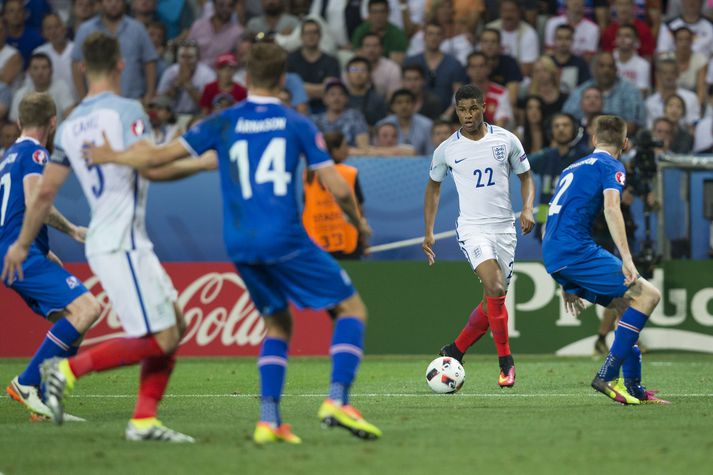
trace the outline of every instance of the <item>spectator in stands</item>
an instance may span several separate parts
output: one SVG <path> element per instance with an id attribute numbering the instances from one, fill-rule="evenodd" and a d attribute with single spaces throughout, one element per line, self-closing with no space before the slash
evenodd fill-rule
<path id="1" fill-rule="evenodd" d="M 19 119 L 19 106 L 22 99 L 28 94 L 34 92 L 43 92 L 49 94 L 55 102 L 57 114 L 57 123 L 61 122 L 69 113 L 75 105 L 75 99 L 70 90 L 68 85 L 62 80 L 53 78 L 53 69 L 51 59 L 44 53 L 35 53 L 31 57 L 28 69 L 28 73 L 29 79 L 14 95 L 9 115 L 9 119 L 15 121 Z"/>
<path id="2" fill-rule="evenodd" d="M 156 63 L 157 77 L 160 78 L 168 67 L 169 65 L 169 55 L 167 50 L 166 33 L 166 26 L 162 23 L 157 21 L 149 24 L 147 28 L 147 32 L 152 43 L 157 53 L 158 58 Z"/>
<path id="3" fill-rule="evenodd" d="M 584 17 L 584 0 L 567 0 L 566 5 L 566 13 L 555 17 L 549 18 L 546 23 L 545 30 L 545 46 L 550 53 L 554 48 L 554 38 L 556 27 L 562 24 L 569 24 L 575 30 L 572 48 L 572 52 L 577 55 L 581 56 L 588 60 L 596 53 L 599 47 L 599 42 L 600 32 L 597 24 Z"/>
<path id="4" fill-rule="evenodd" d="M 582 91 L 581 95 L 580 106 L 582 114 L 581 124 L 585 127 L 589 126 L 595 117 L 603 114 L 603 95 L 601 90 L 597 86 L 591 85 Z"/>
<path id="5" fill-rule="evenodd" d="M 332 80 L 325 83 L 324 102 L 327 109 L 323 112 L 312 116 L 312 119 L 320 130 L 324 133 L 332 131 L 339 131 L 343 133 L 350 147 L 368 151 L 369 145 L 369 141 L 368 126 L 362 113 L 354 109 L 348 108 L 348 96 L 349 92 L 346 86 L 339 80 Z"/>
<path id="6" fill-rule="evenodd" d="M 123 0 L 101 0 L 102 13 L 82 24 L 76 34 L 71 56 L 72 62 L 74 84 L 79 97 L 83 98 L 86 94 L 85 78 L 80 66 L 82 59 L 82 45 L 85 39 L 91 32 L 99 31 L 116 37 L 120 45 L 124 67 L 120 81 L 122 96 L 137 99 L 143 99 L 145 105 L 155 94 L 157 81 L 156 70 L 156 63 L 158 56 L 146 30 L 142 24 L 124 14 L 124 5 Z"/>
<path id="7" fill-rule="evenodd" d="M 401 64 L 408 46 L 408 40 L 403 30 L 388 21 L 390 8 L 387 0 L 369 0 L 368 5 L 368 17 L 355 31 L 352 38 L 352 44 L 355 49 L 362 45 L 362 38 L 368 33 L 374 33 L 380 38 L 380 42 L 383 46 L 383 55 L 395 61 L 396 63 Z"/>
<path id="8" fill-rule="evenodd" d="M 389 10 L 388 21 L 395 26 L 404 32 L 408 38 L 412 37 L 419 27 L 424 24 L 424 19 L 426 15 L 426 9 L 432 0 L 388 0 Z M 361 3 L 361 17 L 368 18 L 369 11 L 368 10 L 369 2 L 362 0 L 355 0 L 354 3 Z M 479 0 L 468 0 L 476 2 Z"/>
<path id="9" fill-rule="evenodd" d="M 432 120 L 437 119 L 441 113 L 441 102 L 439 97 L 429 90 L 425 88 L 425 73 L 421 66 L 415 64 L 410 65 L 405 65 L 402 69 L 402 86 L 410 90 L 414 95 L 416 99 L 415 108 L 418 113 L 427 117 Z"/>
<path id="10" fill-rule="evenodd" d="M 59 13 L 66 14 L 68 11 L 68 2 L 62 5 L 63 2 L 55 0 L 22 0 L 27 14 L 25 20 L 25 25 L 38 31 L 41 30 L 43 20 L 45 16 L 51 13 L 54 8 Z"/>
<path id="11" fill-rule="evenodd" d="M 44 17 L 42 24 L 42 34 L 47 42 L 35 49 L 34 53 L 44 53 L 50 58 L 53 70 L 53 79 L 58 80 L 62 80 L 69 88 L 75 102 L 79 99 L 74 86 L 71 65 L 71 53 L 74 43 L 67 38 L 67 30 L 59 15 L 55 13 L 51 13 Z"/>
<path id="12" fill-rule="evenodd" d="M 587 61 L 582 57 L 572 53 L 572 47 L 574 35 L 574 30 L 572 26 L 565 23 L 556 27 L 555 32 L 553 53 L 550 56 L 560 71 L 560 84 L 569 92 L 573 91 L 576 87 L 589 80 L 591 75 Z"/>
<path id="13" fill-rule="evenodd" d="M 417 154 L 422 155 L 427 155 L 433 153 L 433 146 L 431 142 L 431 130 L 433 122 L 430 119 L 415 112 L 415 96 L 410 90 L 403 88 L 394 92 L 390 101 L 391 110 L 392 114 L 388 116 L 376 125 L 388 122 L 398 126 L 399 142 L 411 145 L 415 148 Z"/>
<path id="14" fill-rule="evenodd" d="M 544 127 L 544 114 L 543 116 L 544 104 L 542 98 L 538 96 L 527 96 L 524 101 L 524 118 L 522 127 L 519 128 L 518 134 L 522 141 L 523 148 L 527 154 L 533 153 L 538 151 L 545 147 L 546 141 Z"/>
<path id="15" fill-rule="evenodd" d="M 616 47 L 613 52 L 619 77 L 627 80 L 638 88 L 641 93 L 642 97 L 646 97 L 649 93 L 651 89 L 651 65 L 647 60 L 638 55 L 636 51 L 638 42 L 637 31 L 632 25 L 621 25 L 618 30 L 615 43 Z"/>
<path id="16" fill-rule="evenodd" d="M 635 0 L 614 0 L 613 4 L 616 16 L 616 20 L 611 21 L 602 33 L 601 44 L 602 50 L 607 51 L 613 51 L 616 46 L 616 41 L 618 29 L 622 25 L 630 25 L 634 27 L 638 38 L 637 53 L 641 56 L 647 59 L 651 58 L 654 52 L 656 44 L 652 31 L 648 24 L 643 20 L 635 17 Z"/>
<path id="17" fill-rule="evenodd" d="M 81 24 L 95 16 L 98 12 L 99 3 L 95 0 L 72 0 L 72 13 L 68 22 L 68 37 L 72 39 L 76 39 L 76 35 Z"/>
<path id="18" fill-rule="evenodd" d="M 151 132 L 154 143 L 158 145 L 164 144 L 169 142 L 183 133 L 183 128 L 177 123 L 177 119 L 173 109 L 173 100 L 166 96 L 159 95 L 154 97 L 149 103 L 147 109 L 147 113 L 151 126 Z"/>
<path id="19" fill-rule="evenodd" d="M 213 97 L 210 112 L 210 114 L 213 114 L 236 104 L 235 98 L 229 93 L 222 92 Z"/>
<path id="20" fill-rule="evenodd" d="M 487 58 L 482 52 L 477 51 L 470 54 L 468 58 L 467 76 L 470 83 L 475 84 L 484 94 L 485 110 L 483 111 L 486 122 L 500 126 L 506 126 L 513 118 L 510 99 L 506 88 L 489 80 L 490 68 Z"/>
<path id="21" fill-rule="evenodd" d="M 324 111 L 324 105 L 322 101 L 322 96 L 325 82 L 329 79 L 338 79 L 340 75 L 340 65 L 336 58 L 325 53 L 320 49 L 321 29 L 320 24 L 314 20 L 307 19 L 302 23 L 301 30 L 302 44 L 301 48 L 289 54 L 287 60 L 287 67 L 288 71 L 298 74 L 304 82 L 305 89 L 309 98 L 309 108 L 312 113 L 318 113 Z"/>
<path id="22" fill-rule="evenodd" d="M 262 0 L 262 7 L 263 15 L 250 19 L 247 23 L 246 27 L 248 32 L 255 34 L 262 32 L 267 33 L 289 35 L 294 29 L 299 27 L 300 23 L 299 19 L 293 15 L 286 12 L 286 4 L 285 0 Z"/>
<path id="23" fill-rule="evenodd" d="M 517 0 L 502 0 L 500 3 L 500 17 L 499 19 L 487 24 L 487 28 L 491 28 L 499 30 L 501 34 L 502 53 L 510 56 L 516 59 L 519 64 L 522 74 L 529 77 L 531 74 L 533 64 L 540 55 L 539 43 L 539 38 L 534 28 L 526 22 L 522 20 L 522 12 L 520 4 Z"/>
<path id="24" fill-rule="evenodd" d="M 417 154 L 414 146 L 409 144 L 399 142 L 399 133 L 398 126 L 391 122 L 381 122 L 376 128 L 375 132 L 374 145 L 370 149 L 370 153 L 381 156 L 411 156 Z"/>
<path id="25" fill-rule="evenodd" d="M 701 54 L 709 59 L 713 54 L 713 23 L 702 15 L 702 0 L 681 0 L 681 15 L 663 24 L 660 29 L 657 42 L 656 52 L 671 52 L 675 51 L 675 46 L 674 31 L 682 27 L 686 27 L 694 33 L 694 38 L 692 50 Z"/>
<path id="26" fill-rule="evenodd" d="M 470 38 L 470 33 L 467 34 L 461 30 L 454 19 L 453 10 L 453 4 L 452 0 L 431 0 L 430 7 L 426 19 L 426 24 L 433 22 L 439 24 L 442 28 L 444 40 L 440 43 L 440 49 L 444 54 L 449 54 L 457 59 L 462 65 L 466 64 L 467 55 L 473 50 L 473 44 Z M 412 56 L 424 52 L 424 31 L 422 28 L 412 36 L 409 41 L 409 47 L 407 51 L 407 56 Z"/>
<path id="27" fill-rule="evenodd" d="M 394 91 L 400 87 L 401 81 L 401 73 L 399 65 L 394 61 L 383 56 L 383 50 L 380 37 L 374 33 L 367 33 L 361 37 L 361 47 L 359 54 L 371 62 L 371 77 L 372 83 L 379 94 L 388 99 Z"/>
<path id="28" fill-rule="evenodd" d="M 677 94 L 682 98 L 685 104 L 686 113 L 686 117 L 685 121 L 687 125 L 694 126 L 701 117 L 701 105 L 696 94 L 677 85 L 679 74 L 678 65 L 675 59 L 669 58 L 662 58 L 656 61 L 656 92 L 646 99 L 645 104 L 649 127 L 653 124 L 653 119 L 664 115 L 664 105 L 670 96 Z"/>
<path id="29" fill-rule="evenodd" d="M 209 17 L 196 20 L 191 27 L 187 37 L 197 42 L 202 63 L 213 68 L 219 56 L 231 51 L 243 32 L 243 28 L 239 23 L 230 21 L 235 8 L 235 0 L 214 0 L 214 14 Z"/>
<path id="30" fill-rule="evenodd" d="M 581 85 L 571 93 L 562 110 L 582 120 L 584 116 L 580 106 L 582 92 L 592 86 L 598 87 L 602 92 L 604 103 L 603 109 L 605 113 L 619 115 L 627 121 L 629 133 L 634 133 L 637 127 L 645 125 L 646 111 L 639 90 L 630 83 L 617 77 L 616 66 L 612 53 L 606 52 L 599 52 L 592 61 L 592 68 L 593 78 Z"/>
<path id="31" fill-rule="evenodd" d="M 131 0 L 130 13 L 132 17 L 142 24 L 147 30 L 151 23 L 158 20 L 156 13 L 156 0 Z"/>
<path id="32" fill-rule="evenodd" d="M 16 48 L 6 43 L 6 28 L 3 21 L 0 21 L 0 85 L 6 85 L 9 91 L 17 89 L 21 80 L 23 68 L 23 60 L 21 55 Z M 9 104 L 6 106 L 9 108 Z"/>
<path id="33" fill-rule="evenodd" d="M 7 30 L 6 43 L 18 49 L 23 58 L 24 69 L 28 67 L 30 58 L 33 51 L 44 43 L 44 41 L 39 31 L 35 28 L 26 25 L 25 20 L 28 13 L 25 8 L 23 0 L 5 0 L 3 7 L 3 17 Z"/>
<path id="34" fill-rule="evenodd" d="M 245 88 L 233 80 L 237 67 L 237 61 L 235 57 L 232 53 L 225 53 L 217 58 L 215 66 L 217 74 L 217 80 L 207 84 L 203 89 L 199 104 L 201 110 L 204 115 L 211 113 L 213 108 L 214 100 L 219 94 L 226 94 L 232 97 L 232 103 L 243 101 L 247 96 L 247 92 Z"/>
<path id="35" fill-rule="evenodd" d="M 307 21 L 313 21 L 320 27 L 320 40 L 318 44 L 318 49 L 331 56 L 336 56 L 338 49 L 336 43 L 331 37 L 331 31 L 328 25 L 323 18 L 318 15 L 306 14 L 298 16 L 300 20 L 300 25 Z M 302 28 L 296 28 L 288 35 L 283 35 L 277 34 L 275 37 L 276 43 L 278 44 L 289 53 L 299 50 L 302 46 Z M 299 1 L 307 2 L 310 0 L 300 0 Z"/>
<path id="36" fill-rule="evenodd" d="M 535 236 L 541 241 L 544 231 L 544 226 L 548 213 L 548 204 L 551 200 L 560 175 L 565 168 L 586 155 L 591 151 L 583 137 L 583 131 L 577 119 L 569 114 L 557 113 L 552 117 L 550 132 L 552 139 L 549 146 L 537 152 L 527 155 L 533 173 L 540 177 L 540 195 L 536 218 L 537 225 Z"/>
<path id="37" fill-rule="evenodd" d="M 707 101 L 707 94 L 706 75 L 709 59 L 702 54 L 692 50 L 694 34 L 689 28 L 684 27 L 680 27 L 673 32 L 675 45 L 675 58 L 678 64 L 679 73 L 678 85 L 683 88 L 693 92 L 698 96 L 699 101 L 703 106 Z"/>
<path id="38" fill-rule="evenodd" d="M 158 94 L 165 95 L 174 101 L 172 105 L 174 110 L 178 114 L 198 114 L 201 110 L 199 105 L 205 87 L 210 83 L 216 81 L 217 76 L 213 69 L 199 62 L 199 52 L 198 45 L 192 40 L 186 40 L 179 45 L 177 56 L 177 63 L 170 66 L 164 73 L 159 83 Z"/>
<path id="39" fill-rule="evenodd" d="M 339 49 L 350 49 L 352 44 L 351 39 L 357 28 L 361 25 L 362 21 L 360 10 L 360 1 L 355 2 L 351 0 L 313 0 L 311 6 L 310 15 L 317 15 L 324 19 L 330 34 Z"/>
<path id="40" fill-rule="evenodd" d="M 346 64 L 346 83 L 349 93 L 348 107 L 361 111 L 365 118 L 368 125 L 372 126 L 387 115 L 388 111 L 386 103 L 383 97 L 375 89 L 371 83 L 371 64 L 367 59 L 359 56 L 355 56 Z"/>
<path id="41" fill-rule="evenodd" d="M 436 148 L 453 134 L 453 129 L 450 123 L 446 121 L 438 119 L 434 121 L 431 131 L 431 139 L 434 149 Z"/>
<path id="42" fill-rule="evenodd" d="M 543 55 L 534 63 L 532 78 L 528 91 L 528 95 L 535 95 L 540 97 L 543 101 L 543 120 L 546 121 L 556 113 L 561 111 L 563 106 L 568 99 L 568 95 L 561 90 L 559 71 L 556 64 L 550 56 Z"/>
<path id="43" fill-rule="evenodd" d="M 0 154 L 4 154 L 5 151 L 19 138 L 20 134 L 20 130 L 16 122 L 17 121 L 5 121 L 0 126 Z"/>
<path id="44" fill-rule="evenodd" d="M 424 27 L 424 52 L 406 59 L 405 64 L 416 64 L 423 68 L 427 78 L 426 88 L 438 95 L 441 101 L 442 112 L 448 109 L 453 100 L 453 94 L 464 82 L 465 76 L 463 67 L 456 58 L 448 54 L 444 54 L 440 49 L 440 44 L 443 38 L 443 29 L 438 23 L 430 23 Z"/>
<path id="45" fill-rule="evenodd" d="M 655 149 L 658 154 L 667 152 L 684 154 L 689 153 L 693 150 L 694 138 L 692 134 L 672 120 L 667 117 L 660 117 L 654 120 L 652 131 L 652 135 L 654 139 L 663 142 L 663 147 Z"/>
<path id="46" fill-rule="evenodd" d="M 698 122 L 695 128 L 694 140 L 693 153 L 707 153 L 705 154 L 713 153 L 713 115 L 708 115 Z"/>
<path id="47" fill-rule="evenodd" d="M 523 79 L 523 75 L 517 62 L 512 56 L 502 54 L 501 38 L 500 31 L 492 28 L 486 28 L 481 34 L 479 43 L 480 51 L 484 53 L 488 59 L 491 72 L 489 78 L 492 81 L 506 87 L 510 96 L 512 106 L 514 106 L 519 94 L 519 89 L 520 83 Z"/>

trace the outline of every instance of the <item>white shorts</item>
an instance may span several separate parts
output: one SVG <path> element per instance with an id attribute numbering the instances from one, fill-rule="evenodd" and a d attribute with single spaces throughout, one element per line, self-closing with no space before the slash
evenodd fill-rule
<path id="1" fill-rule="evenodd" d="M 170 279 L 152 249 L 136 250 L 94 255 L 87 259 L 93 272 L 99 279 L 125 331 L 129 336 L 137 337 L 159 332 L 176 325 L 174 303 L 177 299 L 177 293 Z"/>
<path id="2" fill-rule="evenodd" d="M 512 275 L 517 238 L 516 234 L 512 233 L 481 233 L 477 234 L 473 234 L 463 240 L 459 240 L 459 244 L 469 263 L 474 271 L 483 262 L 487 260 L 494 259 L 497 261 L 503 274 L 505 290 L 507 291 Z"/>

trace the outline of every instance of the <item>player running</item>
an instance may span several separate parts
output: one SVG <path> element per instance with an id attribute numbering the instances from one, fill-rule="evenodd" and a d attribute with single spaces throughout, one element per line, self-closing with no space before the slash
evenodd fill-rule
<path id="1" fill-rule="evenodd" d="M 101 140 L 104 132 L 117 147 L 124 148 L 149 136 L 148 121 L 139 102 L 119 97 L 119 79 L 124 66 L 117 40 L 99 32 L 89 35 L 82 47 L 89 88 L 89 94 L 61 125 L 55 139 L 55 153 L 46 167 L 36 200 L 28 210 L 18 240 L 8 249 L 2 276 L 12 275 L 19 270 L 59 188 L 73 169 L 91 207 L 92 217 L 86 241 L 86 253 L 89 264 L 110 299 L 128 337 L 109 340 L 68 359 L 48 360 L 42 366 L 42 378 L 46 386 L 46 404 L 52 410 L 55 422 L 61 424 L 63 420 L 63 397 L 74 387 L 76 380 L 90 373 L 141 363 L 141 373 L 136 408 L 125 432 L 126 440 L 161 440 L 175 442 L 194 442 L 193 438 L 167 428 L 156 418 L 157 407 L 163 396 L 175 363 L 175 353 L 184 326 L 182 314 L 176 304 L 177 293 L 154 253 L 152 244 L 146 233 L 145 214 L 148 182 L 131 168 L 115 165 L 99 166 L 86 164 L 81 151 L 90 142 Z"/>
<path id="2" fill-rule="evenodd" d="M 619 160 L 628 143 L 626 122 L 618 116 L 601 116 L 596 120 L 593 138 L 594 152 L 567 167 L 560 176 L 554 196 L 550 203 L 543 246 L 543 256 L 546 269 L 562 287 L 566 307 L 575 314 L 583 307 L 580 297 L 593 303 L 612 308 L 627 307 L 619 320 L 612 347 L 604 363 L 592 382 L 592 388 L 621 404 L 666 403 L 641 386 L 641 356 L 636 344 L 641 330 L 660 299 L 660 293 L 653 285 L 640 276 L 633 262 L 627 241 L 625 228 L 620 206 L 620 196 L 625 184 L 625 168 Z M 610 234 L 621 255 L 621 260 L 594 243 L 591 233 L 592 223 L 603 207 Z M 618 378 L 623 364 L 624 381 Z"/>
<path id="3" fill-rule="evenodd" d="M 48 224 L 83 244 L 87 229 L 72 224 L 56 208 L 51 207 L 35 238 L 27 248 L 27 258 L 17 272 L 2 274 L 4 283 L 20 295 L 32 310 L 53 323 L 45 338 L 23 373 L 13 379 L 6 389 L 9 396 L 25 406 L 30 412 L 33 420 L 51 418 L 51 412 L 42 400 L 39 388 L 41 380 L 40 364 L 47 359 L 54 357 L 67 357 L 76 354 L 83 335 L 99 317 L 100 304 L 77 278 L 62 268 L 61 262 L 49 247 Z M 56 126 L 56 106 L 50 95 L 39 93 L 32 93 L 23 98 L 19 106 L 20 137 L 4 154 L 0 163 L 0 256 L 4 256 L 9 246 L 18 238 L 26 209 L 32 205 L 31 200 L 38 188 L 49 153 L 46 146 L 52 139 Z M 69 415 L 68 420 L 83 420 Z"/>
<path id="4" fill-rule="evenodd" d="M 88 155 L 95 163 L 111 161 L 141 168 L 160 165 L 190 154 L 196 156 L 209 150 L 217 151 L 224 208 L 224 237 L 227 249 L 257 308 L 265 319 L 267 330 L 258 361 L 261 386 L 261 415 L 253 436 L 255 443 L 285 442 L 295 444 L 302 442 L 282 420 L 279 405 L 287 366 L 288 346 L 292 332 L 292 317 L 288 308 L 288 300 L 303 308 L 327 309 L 335 321 L 331 347 L 332 369 L 329 395 L 318 411 L 318 417 L 326 425 L 343 427 L 359 438 L 372 439 L 381 437 L 381 431 L 365 420 L 349 402 L 349 392 L 363 353 L 363 339 L 367 309 L 346 274 L 332 257 L 313 243 L 304 230 L 296 198 L 297 169 L 301 155 L 305 155 L 308 168 L 315 171 L 320 182 L 333 194 L 353 225 L 365 236 L 371 234 L 366 221 L 360 218 L 350 188 L 336 170 L 321 136 L 312 123 L 299 114 L 281 105 L 278 97 L 285 77 L 286 53 L 275 44 L 261 43 L 252 47 L 247 60 L 248 96 L 246 101 L 208 118 L 195 126 L 178 139 L 159 148 L 144 143 L 125 153 L 114 154 L 109 145 L 88 149 Z"/>
<path id="5" fill-rule="evenodd" d="M 430 169 L 430 178 L 426 188 L 424 204 L 425 236 L 422 246 L 430 266 L 435 263 L 434 240 L 434 224 L 439 201 L 441 183 L 450 169 L 458 192 L 460 213 L 457 222 L 457 235 L 459 244 L 472 268 L 483 284 L 484 294 L 481 302 L 471 314 L 467 323 L 454 342 L 441 348 L 440 355 L 453 357 L 462 362 L 465 352 L 481 338 L 490 327 L 497 350 L 500 368 L 498 383 L 500 387 L 512 387 L 515 383 L 515 368 L 509 345 L 508 328 L 508 314 L 505 305 L 505 296 L 511 279 L 517 238 L 509 190 L 509 175 L 513 170 L 520 178 L 523 207 L 519 220 L 524 235 L 533 229 L 534 184 L 525 152 L 517 137 L 505 129 L 485 123 L 483 118 L 484 100 L 482 91 L 473 85 L 465 85 L 455 93 L 456 111 L 462 127 L 435 149 Z"/>

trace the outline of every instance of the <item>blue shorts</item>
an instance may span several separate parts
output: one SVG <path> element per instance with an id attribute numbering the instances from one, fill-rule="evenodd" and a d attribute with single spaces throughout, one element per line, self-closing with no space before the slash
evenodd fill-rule
<path id="1" fill-rule="evenodd" d="M 88 291 L 80 280 L 42 254 L 34 253 L 29 255 L 23 265 L 24 278 L 13 283 L 10 288 L 17 292 L 34 312 L 44 317 L 48 317 L 51 313 L 63 310 L 76 299 Z"/>
<path id="2" fill-rule="evenodd" d="M 326 252 L 314 245 L 308 245 L 293 257 L 283 261 L 267 264 L 234 263 L 258 311 L 263 315 L 268 316 L 285 309 L 290 301 L 300 308 L 329 309 L 355 294 L 356 291 L 346 273 L 338 264 L 335 259 Z"/>
<path id="3" fill-rule="evenodd" d="M 624 283 L 625 277 L 622 271 L 622 260 L 600 247 L 592 257 L 583 262 L 571 264 L 553 273 L 552 277 L 560 284 L 565 292 L 577 295 L 595 304 L 606 306 L 615 298 L 623 296 L 629 288 Z"/>

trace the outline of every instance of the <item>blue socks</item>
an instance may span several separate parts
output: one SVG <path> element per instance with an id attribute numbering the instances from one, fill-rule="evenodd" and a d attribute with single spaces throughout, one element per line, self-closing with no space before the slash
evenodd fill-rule
<path id="1" fill-rule="evenodd" d="M 19 377 L 19 383 L 23 385 L 40 386 L 40 375 L 39 366 L 47 359 L 55 357 L 68 357 L 76 353 L 77 349 L 71 345 L 80 337 L 80 334 L 66 318 L 60 318 L 47 333 L 44 340 L 36 352 L 25 370 Z"/>
<path id="2" fill-rule="evenodd" d="M 257 362 L 260 375 L 261 407 L 261 412 L 260 421 L 269 423 L 277 427 L 281 424 L 281 420 L 279 408 L 280 398 L 284 383 L 287 364 L 287 357 L 288 345 L 284 340 L 268 337 L 263 342 L 260 355 Z"/>
<path id="3" fill-rule="evenodd" d="M 332 359 L 332 370 L 329 394 L 329 399 L 342 404 L 348 404 L 348 394 L 363 354 L 364 322 L 354 317 L 343 317 L 338 319 L 335 324 L 330 354 Z"/>
<path id="4" fill-rule="evenodd" d="M 648 316 L 641 312 L 633 308 L 629 307 L 621 317 L 615 332 L 615 338 L 609 354 L 599 371 L 598 376 L 608 381 L 614 380 L 619 376 L 619 372 L 622 365 L 631 355 L 633 347 L 637 343 L 641 329 L 644 327 Z M 640 351 L 639 353 L 639 376 L 640 378 Z M 628 368 L 633 369 L 633 364 Z"/>

